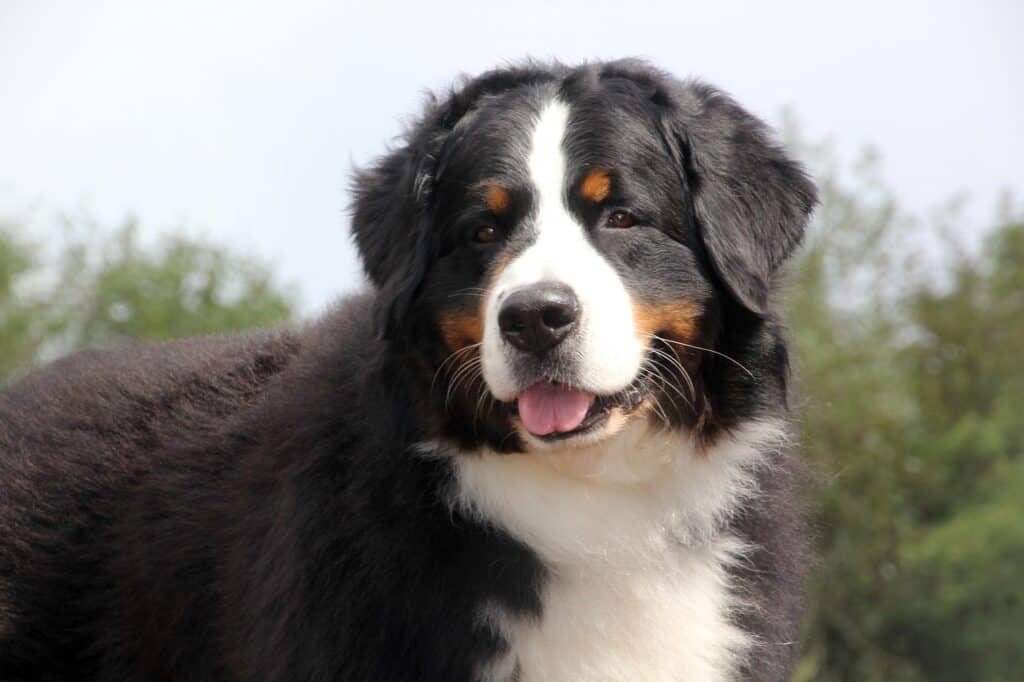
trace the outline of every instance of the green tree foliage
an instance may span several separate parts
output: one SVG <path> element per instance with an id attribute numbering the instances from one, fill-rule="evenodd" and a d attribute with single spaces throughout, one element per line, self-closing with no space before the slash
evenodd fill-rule
<path id="1" fill-rule="evenodd" d="M 134 222 L 129 221 L 114 231 L 99 230 L 87 220 L 67 221 L 62 230 L 49 230 L 64 236 L 44 246 L 32 240 L 26 227 L 10 222 L 0 224 L 0 382 L 17 371 L 79 348 L 117 344 L 138 340 L 159 340 L 214 333 L 221 333 L 279 324 L 293 318 L 294 294 L 276 285 L 267 266 L 223 248 L 180 236 L 167 237 L 153 245 L 143 245 Z"/>
<path id="2" fill-rule="evenodd" d="M 868 155 L 849 181 L 841 182 L 833 171 L 822 174 L 823 204 L 808 245 L 794 269 L 790 299 L 800 400 L 802 445 L 820 477 L 813 493 L 821 561 L 815 576 L 797 680 L 874 681 L 1019 680 L 1024 662 L 1024 419 L 1024 223 L 1009 218 L 993 229 L 979 256 L 937 241 L 935 230 L 923 229 L 902 217 L 892 196 L 878 180 L 877 160 Z M 912 265 L 936 257 L 935 250 L 954 265 L 940 277 Z"/>
<path id="3" fill-rule="evenodd" d="M 0 224 L 0 382 L 14 370 L 28 365 L 37 357 L 44 342 L 56 329 L 52 327 L 48 307 L 44 301 L 28 295 L 23 291 L 25 282 L 38 267 L 38 263 L 33 257 L 30 245 L 18 236 L 11 225 Z"/>

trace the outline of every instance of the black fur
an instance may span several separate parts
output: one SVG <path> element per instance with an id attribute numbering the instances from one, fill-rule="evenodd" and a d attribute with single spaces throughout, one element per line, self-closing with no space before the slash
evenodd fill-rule
<path id="1" fill-rule="evenodd" d="M 298 334 L 203 340 L 81 354 L 21 380 L 0 396 L 3 491 L 0 521 L 7 532 L 0 548 L 0 670 L 4 679 L 196 680 L 219 679 L 286 680 L 469 680 L 474 663 L 502 646 L 490 633 L 473 626 L 473 606 L 492 599 L 516 612 L 536 612 L 543 569 L 525 546 L 448 510 L 442 495 L 450 474 L 444 462 L 415 456 L 409 448 L 423 436 L 401 386 L 411 381 L 372 334 L 373 299 L 352 299 L 336 314 Z"/>
<path id="2" fill-rule="evenodd" d="M 524 448 L 510 425 L 511 406 L 495 404 L 480 412 L 475 389 L 448 390 L 442 364 L 450 355 L 438 325 L 447 314 L 471 314 L 476 303 L 458 293 L 485 281 L 498 259 L 528 238 L 532 198 L 517 170 L 522 135 L 540 99 L 556 91 L 580 112 L 566 145 L 576 168 L 615 167 L 617 201 L 642 214 L 652 229 L 621 232 L 594 230 L 591 238 L 639 299 L 652 305 L 683 299 L 700 303 L 700 344 L 730 357 L 701 352 L 684 357 L 696 383 L 692 404 L 674 404 L 673 428 L 697 430 L 708 442 L 753 416 L 786 416 L 788 364 L 784 334 L 772 301 L 779 266 L 798 243 L 814 200 L 814 186 L 769 138 L 765 127 L 728 98 L 700 83 L 680 83 L 640 62 L 628 61 L 577 67 L 535 64 L 492 71 L 431 102 L 397 147 L 354 181 L 353 235 L 373 287 L 302 330 L 84 352 L 28 375 L 0 392 L 0 680 L 473 680 L 474 670 L 508 645 L 474 619 L 482 603 L 498 603 L 514 614 L 540 616 L 546 568 L 530 548 L 505 533 L 462 515 L 448 503 L 452 464 L 422 446 L 441 437 L 469 449 L 485 444 L 510 453 Z M 763 643 L 743 673 L 750 680 L 785 680 L 793 660 L 802 593 L 803 531 L 793 498 L 793 457 L 780 451 L 760 474 L 763 494 L 732 521 L 733 530 L 760 548 L 737 573 L 750 607 L 737 617 Z M 484 178 L 501 178 L 511 189 L 511 209 L 500 217 L 488 216 L 468 190 Z M 502 251 L 467 244 L 465 234 L 486 217 L 503 234 Z M 606 208 L 571 204 L 583 224 L 599 224 Z"/>

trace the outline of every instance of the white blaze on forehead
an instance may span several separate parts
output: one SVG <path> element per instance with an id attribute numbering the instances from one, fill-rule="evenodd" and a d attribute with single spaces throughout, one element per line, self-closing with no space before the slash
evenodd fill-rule
<path id="1" fill-rule="evenodd" d="M 539 194 L 538 228 L 544 229 L 543 217 L 560 217 L 547 215 L 551 213 L 564 213 L 563 198 L 566 186 L 566 166 L 563 145 L 569 117 L 569 106 L 558 100 L 553 100 L 542 111 L 532 135 L 531 147 L 528 161 L 530 178 Z"/>
<path id="2" fill-rule="evenodd" d="M 645 345 L 636 337 L 630 298 L 616 271 L 588 240 L 584 228 L 568 210 L 566 203 L 569 182 L 564 144 L 570 113 L 569 105 L 553 98 L 543 108 L 533 129 L 527 162 L 537 204 L 531 228 L 535 236 L 534 242 L 506 266 L 492 288 L 487 302 L 483 348 L 483 374 L 492 393 L 501 400 L 511 400 L 527 386 L 519 386 L 513 370 L 520 353 L 503 341 L 497 323 L 498 310 L 506 295 L 519 287 L 546 281 L 559 282 L 569 286 L 579 299 L 581 314 L 576 333 L 564 342 L 574 346 L 573 355 L 579 358 L 577 382 L 581 387 L 599 394 L 613 393 L 629 385 L 639 371 Z"/>

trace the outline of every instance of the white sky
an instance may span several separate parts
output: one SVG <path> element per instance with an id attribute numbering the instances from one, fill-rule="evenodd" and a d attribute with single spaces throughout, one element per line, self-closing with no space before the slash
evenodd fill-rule
<path id="1" fill-rule="evenodd" d="M 790 106 L 812 139 L 832 135 L 846 154 L 869 142 L 881 149 L 887 178 L 907 208 L 921 214 L 959 191 L 969 193 L 975 222 L 964 230 L 980 231 L 1002 187 L 1024 191 L 1024 2 L 848 2 L 844 8 L 829 2 L 627 2 L 536 0 L 502 3 L 264 2 L 0 0 L 0 204 L 8 208 L 83 209 L 112 224 L 131 211 L 154 233 L 187 224 L 198 233 L 272 260 L 284 279 L 298 283 L 307 309 L 314 309 L 361 281 L 346 229 L 345 188 L 351 167 L 382 151 L 420 100 L 423 89 L 445 86 L 458 72 L 474 72 L 527 55 L 574 60 L 640 55 L 679 75 L 700 75 L 772 122 Z"/>

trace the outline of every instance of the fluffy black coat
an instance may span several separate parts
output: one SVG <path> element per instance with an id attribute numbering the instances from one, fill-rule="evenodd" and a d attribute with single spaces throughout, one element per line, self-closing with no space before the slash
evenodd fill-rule
<path id="1" fill-rule="evenodd" d="M 454 516 L 442 499 L 450 474 L 444 462 L 415 456 L 409 450 L 420 438 L 414 407 L 401 387 L 410 383 L 371 332 L 372 299 L 352 299 L 330 317 L 300 333 L 210 339 L 83 353 L 22 379 L 0 395 L 3 490 L 0 524 L 8 533 L 0 548 L 0 668 L 5 679 L 196 680 L 232 679 L 469 680 L 475 663 L 502 644 L 474 626 L 472 609 L 484 599 L 497 599 L 515 612 L 537 610 L 542 567 L 526 548 L 496 531 Z"/>
<path id="2" fill-rule="evenodd" d="M 431 239 L 429 202 L 444 141 L 467 111 L 498 92 L 559 81 L 570 90 L 598 69 L 531 65 L 488 73 L 433 104 L 400 148 L 358 179 L 353 231 L 374 287 L 301 330 L 82 352 L 22 378 L 0 394 L 0 678 L 32 680 L 469 680 L 506 643 L 476 620 L 480 605 L 497 602 L 511 614 L 540 615 L 546 568 L 528 547 L 492 526 L 461 515 L 447 500 L 453 474 L 450 461 L 421 450 L 440 431 L 460 442 L 470 439 L 466 425 L 442 416 L 429 379 L 439 351 L 422 304 L 425 274 L 442 246 Z M 696 186 L 690 209 L 718 292 L 707 337 L 754 374 L 710 358 L 698 368 L 706 414 L 679 421 L 688 428 L 698 421 L 709 437 L 750 415 L 785 413 L 787 367 L 784 340 L 770 297 L 779 263 L 795 246 L 814 200 L 813 186 L 765 140 L 761 126 L 703 85 L 671 105 L 720 107 L 721 114 L 675 130 L 670 116 L 661 132 L 675 145 L 682 181 Z M 793 496 L 794 459 L 780 450 L 759 473 L 762 494 L 730 522 L 734 532 L 758 546 L 735 576 L 750 607 L 736 617 L 764 643 L 744 669 L 744 680 L 784 680 L 793 662 L 797 635 L 804 566 L 803 533 Z M 652 106 L 667 106 L 663 75 L 633 61 L 600 67 L 649 91 Z M 723 146 L 728 139 L 767 156 L 768 175 Z M 746 230 L 754 212 L 765 232 Z M 751 199 L 746 185 L 769 188 Z"/>

